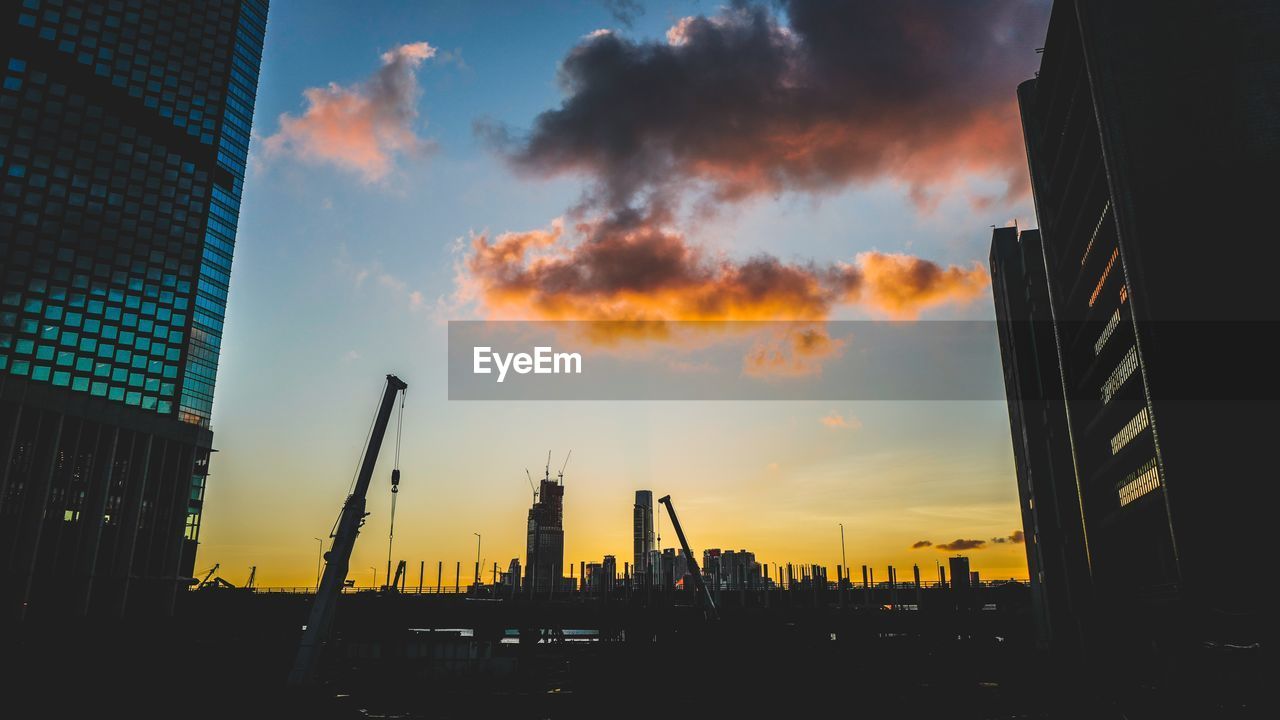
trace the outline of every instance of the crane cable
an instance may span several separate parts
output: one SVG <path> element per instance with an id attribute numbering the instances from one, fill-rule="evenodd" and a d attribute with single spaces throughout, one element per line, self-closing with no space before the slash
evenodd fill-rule
<path id="1" fill-rule="evenodd" d="M 402 390 L 397 422 L 394 462 L 391 481 L 391 503 L 390 518 L 386 583 L 389 588 L 392 582 L 390 571 L 393 549 L 395 516 L 400 476 L 400 454 L 404 405 L 407 391 Z"/>

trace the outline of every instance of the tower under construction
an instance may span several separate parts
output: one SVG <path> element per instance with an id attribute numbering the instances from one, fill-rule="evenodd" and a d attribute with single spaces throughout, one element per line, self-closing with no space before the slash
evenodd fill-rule
<path id="1" fill-rule="evenodd" d="M 549 464 L 541 481 L 528 515 L 527 534 L 527 548 L 525 588 L 532 592 L 549 592 L 557 589 L 558 579 L 563 575 L 564 561 L 563 501 L 564 492 L 563 469 L 554 480 L 550 477 Z"/>

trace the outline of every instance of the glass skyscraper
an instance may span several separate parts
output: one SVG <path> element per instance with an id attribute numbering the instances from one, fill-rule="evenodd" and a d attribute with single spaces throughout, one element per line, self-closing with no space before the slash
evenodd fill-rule
<path id="1" fill-rule="evenodd" d="M 267 13 L 267 0 L 19 0 L 0 8 L 0 386 L 0 562 L 5 612 L 124 612 L 127 607 L 171 608 L 174 591 L 191 576 L 212 439 L 210 415 Z"/>
<path id="2" fill-rule="evenodd" d="M 653 495 L 651 490 L 636 490 L 633 511 L 633 572 L 638 581 L 646 578 L 650 570 L 650 564 L 655 546 L 655 534 L 653 510 Z"/>

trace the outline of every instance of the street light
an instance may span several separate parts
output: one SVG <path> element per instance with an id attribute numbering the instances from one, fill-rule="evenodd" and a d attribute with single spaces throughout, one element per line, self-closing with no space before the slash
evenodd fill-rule
<path id="1" fill-rule="evenodd" d="M 480 565 L 481 533 L 472 532 L 477 538 L 477 550 L 475 568 L 474 583 L 478 593 L 480 581 Z"/>
<path id="2" fill-rule="evenodd" d="M 373 576 L 372 586 L 375 590 L 377 588 L 376 581 L 376 567 L 370 566 L 371 572 L 372 570 Z"/>
<path id="3" fill-rule="evenodd" d="M 323 551 L 323 539 L 316 537 L 314 537 L 318 544 L 316 580 L 316 588 L 317 594 L 321 578 L 321 570 Z"/>

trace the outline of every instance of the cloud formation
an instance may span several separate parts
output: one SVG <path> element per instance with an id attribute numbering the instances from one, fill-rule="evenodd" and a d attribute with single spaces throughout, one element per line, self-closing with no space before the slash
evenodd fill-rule
<path id="1" fill-rule="evenodd" d="M 935 546 L 938 550 L 947 551 L 954 551 L 977 550 L 984 549 L 987 541 L 975 539 L 957 539 L 948 543 L 940 543 Z"/>
<path id="2" fill-rule="evenodd" d="M 559 107 L 539 114 L 527 135 L 489 122 L 476 125 L 518 169 L 539 177 L 578 173 L 593 181 L 584 206 L 612 211 L 670 202 L 679 190 L 704 189 L 709 205 L 784 191 L 823 192 L 882 179 L 902 182 L 919 205 L 927 207 L 969 175 L 1000 176 L 1007 186 L 997 197 L 970 197 L 978 206 L 1024 197 L 1029 189 L 1013 88 L 1037 66 L 1034 48 L 1042 41 L 1050 4 L 1034 0 L 871 0 L 856 3 L 825 0 L 779 0 L 786 17 L 774 14 L 767 5 L 739 1 L 713 15 L 683 18 L 670 28 L 664 41 L 635 41 L 610 32 L 589 34 L 563 59 L 559 79 L 566 96 Z"/>
<path id="3" fill-rule="evenodd" d="M 308 88 L 302 92 L 308 106 L 299 117 L 286 112 L 279 116 L 279 130 L 262 141 L 267 157 L 288 155 L 310 163 L 327 163 L 359 174 L 366 183 L 381 181 L 392 171 L 398 156 L 419 157 L 429 152 L 434 144 L 419 136 L 416 127 L 419 115 L 417 108 L 421 92 L 416 76 L 417 68 L 426 60 L 436 55 L 436 49 L 424 41 L 397 46 L 381 55 L 382 65 L 372 76 L 359 83 L 347 86 L 331 83 L 325 87 Z"/>
<path id="4" fill-rule="evenodd" d="M 1023 530 L 1016 530 L 1006 537 L 991 538 L 991 542 L 997 544 L 1005 544 L 1007 543 L 1020 544 L 1025 542 L 1025 535 Z"/>
<path id="5" fill-rule="evenodd" d="M 841 356 L 848 343 L 847 339 L 831 337 L 822 323 L 789 323 L 778 327 L 767 327 L 755 333 L 755 340 L 743 359 L 742 371 L 744 375 L 755 377 L 797 377 L 821 374 L 823 364 L 827 359 Z"/>
<path id="6" fill-rule="evenodd" d="M 824 320 L 837 305 L 858 305 L 891 318 L 915 318 L 922 309 L 946 303 L 963 303 L 978 297 L 991 281 L 983 265 L 944 267 L 914 256 L 868 252 L 858 254 L 851 263 L 797 264 L 762 254 L 741 261 L 711 255 L 652 217 L 624 213 L 605 220 L 582 221 L 567 229 L 561 220 L 541 230 L 475 236 L 456 276 L 461 301 L 474 302 L 487 318 L 506 319 L 636 321 L 649 320 Z M 800 333 L 786 340 L 799 355 L 823 355 L 840 350 L 829 337 Z"/>
<path id="7" fill-rule="evenodd" d="M 839 429 L 857 430 L 862 426 L 861 421 L 854 417 L 846 418 L 840 413 L 833 410 L 827 415 L 821 418 L 820 421 L 823 425 L 834 430 Z"/>
<path id="8" fill-rule="evenodd" d="M 911 549 L 920 549 L 932 546 L 934 544 L 928 540 L 920 540 L 912 544 Z"/>

